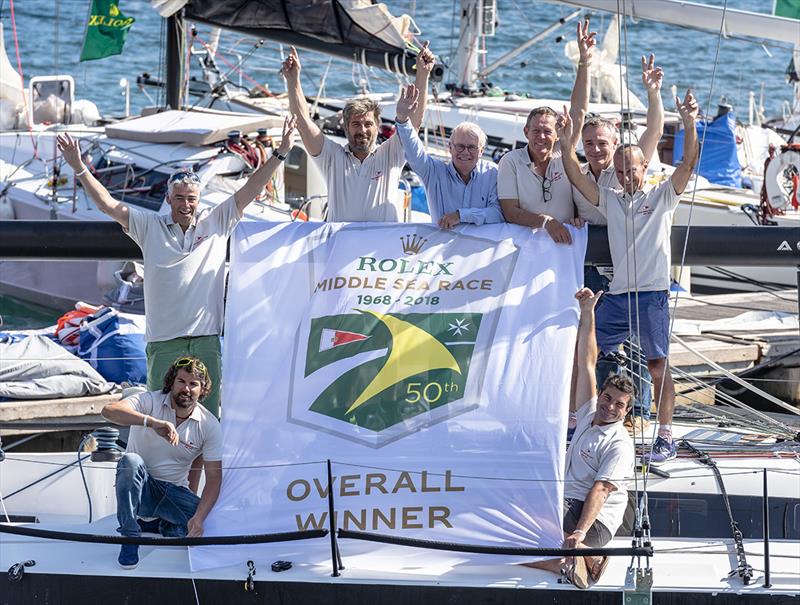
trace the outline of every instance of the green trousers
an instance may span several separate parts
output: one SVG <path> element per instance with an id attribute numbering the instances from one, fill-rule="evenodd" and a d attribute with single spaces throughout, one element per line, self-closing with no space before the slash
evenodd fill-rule
<path id="1" fill-rule="evenodd" d="M 206 366 L 212 382 L 212 388 L 208 396 L 200 402 L 219 418 L 220 398 L 221 364 L 221 349 L 219 336 L 214 335 L 194 337 L 181 337 L 165 341 L 149 342 L 146 346 L 147 370 L 147 384 L 148 390 L 159 391 L 163 389 L 165 375 L 169 367 L 179 358 L 190 356 L 199 358 Z"/>

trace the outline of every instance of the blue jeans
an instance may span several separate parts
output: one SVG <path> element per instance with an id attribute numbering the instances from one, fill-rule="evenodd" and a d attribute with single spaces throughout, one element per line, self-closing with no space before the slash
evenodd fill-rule
<path id="1" fill-rule="evenodd" d="M 199 498 L 188 488 L 152 478 L 147 471 L 143 460 L 138 454 L 126 453 L 118 462 L 116 472 L 116 488 L 118 531 L 124 536 L 138 537 L 142 534 L 136 517 L 156 517 L 160 520 L 159 529 L 161 534 L 168 537 L 186 537 L 188 520 L 194 515 L 199 503 Z"/>
<path id="2" fill-rule="evenodd" d="M 652 379 L 647 367 L 646 361 L 639 351 L 635 357 L 630 341 L 625 341 L 623 345 L 628 368 L 635 386 L 637 395 L 634 404 L 632 414 L 649 420 L 651 416 L 652 390 L 650 385 Z M 600 388 L 607 377 L 611 374 L 621 372 L 622 368 L 615 355 L 601 355 L 597 361 L 595 372 L 598 388 Z M 601 290 L 608 292 L 610 281 L 593 266 L 585 266 L 584 275 L 584 284 L 594 292 Z"/>

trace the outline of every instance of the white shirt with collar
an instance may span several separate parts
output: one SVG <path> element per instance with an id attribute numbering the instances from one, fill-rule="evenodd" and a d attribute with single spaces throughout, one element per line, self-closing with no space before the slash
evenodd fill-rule
<path id="1" fill-rule="evenodd" d="M 228 238 L 241 218 L 233 196 L 211 209 L 203 209 L 196 214 L 193 223 L 185 232 L 173 221 L 171 213 L 164 215 L 129 206 L 129 224 L 127 233 L 142 249 L 144 261 L 144 288 L 146 315 L 146 342 L 164 341 L 187 336 L 217 335 L 222 333 L 225 263 Z"/>
<path id="2" fill-rule="evenodd" d="M 170 394 L 154 391 L 134 394 L 128 400 L 136 411 L 160 420 L 172 422 L 176 427 L 179 437 L 179 444 L 175 447 L 149 427 L 131 426 L 126 453 L 137 453 L 144 461 L 148 473 L 154 478 L 188 488 L 188 472 L 193 461 L 202 453 L 204 461 L 222 461 L 222 435 L 220 421 L 200 403 L 196 404 L 190 416 L 179 425 L 170 401 Z"/>
<path id="3" fill-rule="evenodd" d="M 598 514 L 597 520 L 605 526 L 613 536 L 621 525 L 628 503 L 627 478 L 632 475 L 635 458 L 633 442 L 621 420 L 615 423 L 600 425 L 592 425 L 597 405 L 596 397 L 582 405 L 577 411 L 577 425 L 567 452 L 564 491 L 564 497 L 585 501 L 596 481 L 605 481 L 611 483 L 616 489 L 611 493 Z"/>
<path id="4" fill-rule="evenodd" d="M 518 199 L 521 208 L 533 213 L 548 215 L 561 222 L 565 222 L 575 217 L 575 206 L 573 200 L 572 188 L 565 171 L 559 145 L 555 147 L 544 176 L 536 174 L 527 146 L 512 150 L 505 154 L 498 164 L 498 177 L 497 188 L 499 200 L 510 199 Z M 550 201 L 544 202 L 545 177 L 549 183 Z"/>
<path id="5" fill-rule="evenodd" d="M 647 186 L 633 195 L 626 194 L 621 190 L 599 187 L 599 211 L 606 215 L 610 250 L 614 269 L 614 276 L 609 288 L 610 294 L 621 294 L 631 291 L 659 291 L 670 290 L 671 242 L 670 238 L 674 212 L 680 200 L 680 195 L 675 192 L 670 178 L 654 187 Z"/>
<path id="6" fill-rule="evenodd" d="M 606 225 L 607 221 L 605 215 L 593 204 L 583 196 L 578 189 L 573 186 L 573 197 L 577 210 L 578 216 L 590 224 L 595 225 Z M 604 187 L 612 189 L 621 189 L 613 163 L 605 169 L 601 171 L 597 179 L 595 179 L 588 163 L 581 164 L 581 171 L 590 182 L 595 182 L 600 188 Z"/>
<path id="7" fill-rule="evenodd" d="M 361 162 L 350 150 L 348 144 L 340 145 L 325 137 L 322 150 L 318 156 L 312 156 L 325 177 L 328 191 L 328 222 L 398 222 L 403 220 L 403 193 L 399 188 L 400 173 L 406 162 L 402 145 L 398 135 L 394 135 L 378 146 Z"/>

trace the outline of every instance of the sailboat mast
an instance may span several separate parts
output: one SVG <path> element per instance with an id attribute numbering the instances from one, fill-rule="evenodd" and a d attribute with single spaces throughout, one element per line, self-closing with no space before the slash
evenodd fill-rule
<path id="1" fill-rule="evenodd" d="M 456 50 L 457 61 L 455 83 L 458 88 L 466 91 L 475 90 L 479 75 L 480 37 L 494 35 L 494 30 L 496 10 L 496 0 L 461 0 L 460 33 Z"/>

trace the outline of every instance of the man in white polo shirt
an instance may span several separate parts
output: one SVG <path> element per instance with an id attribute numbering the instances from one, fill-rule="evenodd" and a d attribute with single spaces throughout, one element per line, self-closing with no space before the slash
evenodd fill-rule
<path id="1" fill-rule="evenodd" d="M 580 192 L 606 216 L 614 274 L 609 293 L 598 308 L 597 317 L 598 342 L 602 353 L 614 352 L 625 339 L 638 340 L 653 378 L 659 426 L 658 435 L 646 460 L 656 465 L 676 457 L 676 448 L 672 436 L 672 416 L 675 398 L 674 387 L 667 363 L 669 347 L 669 298 L 671 250 L 670 237 L 673 213 L 688 183 L 698 156 L 696 121 L 699 106 L 690 90 L 683 100 L 675 99 L 686 133 L 686 150 L 683 163 L 677 167 L 669 179 L 654 187 L 644 189 L 647 162 L 640 147 L 632 145 L 618 147 L 614 155 L 614 163 L 621 190 L 602 187 L 582 174 L 573 147 L 564 154 L 564 165 L 569 179 Z M 566 109 L 559 122 L 561 136 L 570 138 L 573 127 Z"/>
<path id="2" fill-rule="evenodd" d="M 211 389 L 211 380 L 204 364 L 194 356 L 177 360 L 168 369 L 161 391 L 143 392 L 121 401 L 106 405 L 101 412 L 103 416 L 116 424 L 131 427 L 126 452 L 117 464 L 116 485 L 118 531 L 124 536 L 139 537 L 142 531 L 157 531 L 166 537 L 202 536 L 204 521 L 218 499 L 222 476 L 222 435 L 219 420 L 197 402 Z M 202 455 L 207 480 L 200 498 L 190 490 L 188 476 L 193 461 Z M 122 545 L 118 560 L 123 568 L 132 569 L 138 564 L 138 545 Z"/>
<path id="3" fill-rule="evenodd" d="M 331 222 L 402 222 L 404 197 L 399 188 L 400 174 L 406 162 L 401 140 L 396 136 L 390 137 L 388 141 L 375 146 L 380 125 L 380 107 L 370 98 L 360 98 L 348 101 L 343 110 L 344 128 L 348 143 L 344 147 L 330 140 L 311 119 L 300 81 L 301 66 L 297 50 L 292 46 L 290 53 L 281 70 L 286 79 L 291 111 L 298 117 L 298 129 L 305 148 L 325 176 L 328 193 L 327 220 Z M 435 64 L 434 58 L 426 43 L 416 58 L 416 87 L 420 92 L 419 104 L 409 119 L 414 130 L 419 128 L 423 117 L 429 75 Z"/>
<path id="4" fill-rule="evenodd" d="M 575 294 L 580 306 L 580 315 L 575 356 L 576 378 L 574 393 L 570 403 L 571 412 L 578 402 L 584 402 L 575 410 L 578 422 L 567 452 L 564 483 L 564 503 L 563 528 L 565 539 L 562 548 L 602 548 L 612 539 L 621 525 L 628 502 L 627 479 L 633 472 L 635 454 L 633 442 L 622 422 L 632 405 L 634 397 L 634 385 L 627 377 L 616 374 L 607 377 L 598 395 L 596 387 L 595 366 L 597 355 L 594 310 L 602 292 L 596 294 L 587 288 L 583 288 Z M 607 565 L 607 557 L 576 557 L 570 562 L 560 559 L 551 559 L 528 565 L 563 574 L 578 588 L 585 588 L 599 580 Z"/>
<path id="5" fill-rule="evenodd" d="M 158 214 L 115 200 L 83 163 L 79 146 L 68 134 L 58 135 L 59 148 L 85 190 L 101 211 L 117 221 L 142 250 L 144 258 L 148 389 L 160 389 L 167 367 L 179 356 L 193 355 L 202 359 L 207 366 L 213 382 L 212 392 L 201 403 L 219 416 L 219 386 L 221 375 L 220 335 L 223 325 L 225 263 L 228 238 L 241 218 L 245 208 L 261 193 L 292 146 L 296 120 L 290 116 L 285 121 L 280 145 L 266 163 L 252 174 L 245 184 L 233 196 L 209 210 L 198 211 L 200 199 L 200 178 L 192 171 L 177 171 L 168 180 L 167 202 L 171 210 L 169 214 Z"/>
<path id="6" fill-rule="evenodd" d="M 573 221 L 576 215 L 572 188 L 565 174 L 561 157 L 562 153 L 561 144 L 565 147 L 576 145 L 580 132 L 574 133 L 574 141 L 559 140 L 556 128 L 557 113 L 551 107 L 542 106 L 533 109 L 528 115 L 524 131 L 528 143 L 525 147 L 512 150 L 505 154 L 498 163 L 498 196 L 504 217 L 507 222 L 545 230 L 556 243 L 571 244 L 571 236 L 563 223 L 582 225 L 581 221 Z M 570 106 L 574 123 L 582 124 L 585 114 L 585 107 L 576 96 L 584 85 L 588 87 L 588 72 L 581 60 Z M 589 34 L 589 19 L 578 25 L 578 40 L 582 54 L 585 46 L 592 41 L 595 34 Z"/>

